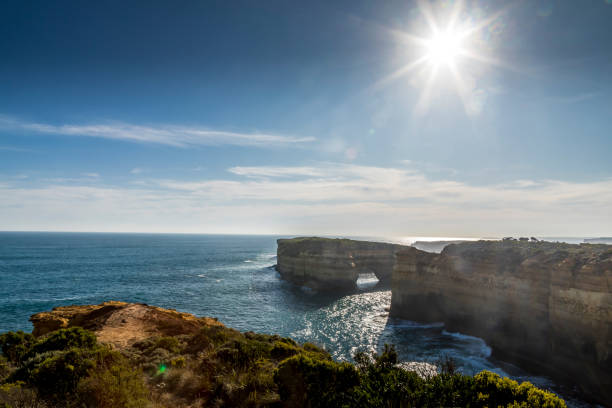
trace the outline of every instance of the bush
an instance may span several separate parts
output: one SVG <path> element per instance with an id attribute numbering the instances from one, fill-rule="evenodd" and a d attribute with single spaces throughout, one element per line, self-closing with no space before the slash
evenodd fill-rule
<path id="1" fill-rule="evenodd" d="M 7 384 L 0 385 L 0 408 L 46 408 L 47 406 L 38 396 L 35 390 L 23 386 L 23 383 L 9 383 Z"/>
<path id="2" fill-rule="evenodd" d="M 350 390 L 359 384 L 359 376 L 353 365 L 345 362 L 341 363 L 325 360 L 313 359 L 301 354 L 285 360 L 280 364 L 274 375 L 274 380 L 277 385 L 281 399 L 286 406 L 293 407 L 303 406 L 316 407 L 340 407 L 351 402 Z"/>
<path id="3" fill-rule="evenodd" d="M 272 358 L 280 361 L 297 354 L 300 352 L 299 348 L 292 344 L 282 341 L 276 341 L 273 345 L 270 353 Z"/>
<path id="4" fill-rule="evenodd" d="M 142 373 L 130 366 L 129 362 L 122 358 L 118 358 L 118 361 L 107 367 L 103 366 L 97 369 L 92 371 L 90 375 L 79 382 L 77 389 L 77 397 L 86 407 L 111 408 L 143 408 L 148 406 L 149 402 L 148 396 L 149 392 L 143 380 Z"/>
<path id="5" fill-rule="evenodd" d="M 180 345 L 178 339 L 171 337 L 161 337 L 156 339 L 153 346 L 153 349 L 157 349 L 159 348 L 164 349 L 171 353 L 176 353 L 180 352 Z"/>
<path id="6" fill-rule="evenodd" d="M 516 381 L 498 375 L 488 371 L 483 371 L 473 377 L 474 386 L 473 393 L 477 395 L 480 403 L 484 405 L 496 406 L 500 405 L 505 406 L 513 405 L 518 406 L 525 403 L 530 407 L 555 408 L 567 407 L 565 402 L 554 394 L 537 388 L 528 382 L 524 382 L 519 385 Z"/>
<path id="7" fill-rule="evenodd" d="M 262 358 L 269 357 L 272 346 L 268 343 L 255 340 L 235 340 L 224 345 L 217 353 L 218 358 L 227 363 L 231 364 L 237 368 L 246 368 L 257 360 Z"/>
<path id="8" fill-rule="evenodd" d="M 21 369 L 17 371 L 16 376 L 31 385 L 37 388 L 42 397 L 57 401 L 61 401 L 69 398 L 74 392 L 79 382 L 88 375 L 89 371 L 95 366 L 95 362 L 93 361 L 91 351 L 79 349 L 71 349 L 67 351 L 57 351 L 40 354 L 33 358 Z"/>
<path id="9" fill-rule="evenodd" d="M 30 350 L 28 357 L 31 357 L 32 355 L 44 353 L 48 351 L 65 350 L 73 348 L 82 349 L 94 349 L 97 345 L 97 340 L 94 334 L 86 330 L 79 327 L 73 327 L 75 328 L 61 329 L 53 332 L 35 343 Z"/>
<path id="10" fill-rule="evenodd" d="M 7 332 L 1 335 L 0 336 L 0 348 L 3 354 L 10 362 L 18 364 L 21 363 L 29 352 L 35 340 L 31 334 L 20 331 L 15 332 Z"/>

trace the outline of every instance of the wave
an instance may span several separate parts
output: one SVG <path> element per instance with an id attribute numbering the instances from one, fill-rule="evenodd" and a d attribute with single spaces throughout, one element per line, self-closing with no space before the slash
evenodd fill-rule
<path id="1" fill-rule="evenodd" d="M 489 347 L 484 340 L 478 337 L 471 336 L 456 332 L 448 332 L 443 329 L 442 334 L 446 335 L 463 342 L 467 342 L 473 344 L 480 355 L 487 358 L 491 356 L 492 349 Z"/>
<path id="2" fill-rule="evenodd" d="M 418 323 L 413 321 L 400 319 L 396 318 L 391 318 L 387 323 L 388 326 L 395 328 L 403 328 L 426 329 L 441 329 L 445 326 L 443 322 L 426 323 L 428 324 Z"/>

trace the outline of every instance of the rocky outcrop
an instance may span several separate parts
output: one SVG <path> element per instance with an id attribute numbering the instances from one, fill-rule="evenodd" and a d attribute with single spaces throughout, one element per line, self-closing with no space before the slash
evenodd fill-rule
<path id="1" fill-rule="evenodd" d="M 137 342 L 151 337 L 166 336 L 172 336 L 197 333 L 204 326 L 224 326 L 214 318 L 204 317 L 197 317 L 191 314 L 147 305 L 114 301 L 109 301 L 98 305 L 81 305 L 56 307 L 49 312 L 44 312 L 33 315 L 30 319 L 34 327 L 32 333 L 37 337 L 58 329 L 78 326 L 90 330 L 95 333 L 100 342 L 112 345 L 117 348 L 126 348 Z"/>
<path id="2" fill-rule="evenodd" d="M 279 239 L 277 253 L 277 270 L 283 278 L 294 283 L 320 290 L 354 287 L 360 273 L 374 273 L 380 281 L 390 280 L 395 260 L 394 255 L 397 251 L 408 247 L 394 244 L 360 241 L 345 239 L 333 239 L 313 237 L 307 238 Z"/>
<path id="3" fill-rule="evenodd" d="M 398 252 L 393 274 L 391 315 L 421 322 L 444 322 L 446 329 L 481 337 L 491 346 L 495 356 L 536 373 L 547 375 L 557 381 L 577 385 L 587 394 L 608 405 L 612 400 L 612 247 L 605 245 L 575 245 L 545 242 L 483 241 L 446 246 L 440 255 L 411 248 Z"/>

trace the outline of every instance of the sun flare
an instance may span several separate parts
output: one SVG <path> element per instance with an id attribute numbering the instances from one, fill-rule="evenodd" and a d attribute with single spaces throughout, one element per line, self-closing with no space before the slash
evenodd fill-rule
<path id="1" fill-rule="evenodd" d="M 436 90 L 450 85 L 454 87 L 464 106 L 465 112 L 469 115 L 479 114 L 486 100 L 486 96 L 477 85 L 479 77 L 484 73 L 487 67 L 493 67 L 515 70 L 515 68 L 496 58 L 493 52 L 494 41 L 500 26 L 505 8 L 487 16 L 480 15 L 476 18 L 479 13 L 466 5 L 466 1 L 456 0 L 453 7 L 437 9 L 434 3 L 423 0 L 417 1 L 421 17 L 420 23 L 415 24 L 421 35 L 397 30 L 390 30 L 391 34 L 406 44 L 405 53 L 409 58 L 407 62 L 378 82 L 381 85 L 394 81 L 410 73 L 411 85 L 420 87 L 421 91 L 416 102 L 414 111 L 418 114 L 426 113 L 434 100 Z"/>
<path id="2" fill-rule="evenodd" d="M 454 64 L 456 59 L 462 50 L 462 44 L 460 36 L 456 33 L 450 32 L 442 32 L 436 34 L 429 40 L 425 42 L 426 50 L 426 56 L 429 61 L 435 65 L 450 65 Z"/>

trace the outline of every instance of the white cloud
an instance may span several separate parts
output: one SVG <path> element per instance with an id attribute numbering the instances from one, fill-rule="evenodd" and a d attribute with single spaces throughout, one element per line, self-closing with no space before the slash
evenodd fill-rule
<path id="1" fill-rule="evenodd" d="M 84 173 L 81 173 L 82 176 L 92 178 L 98 178 L 100 177 L 98 173 L 92 172 L 88 172 Z"/>
<path id="2" fill-rule="evenodd" d="M 180 126 L 175 125 L 145 126 L 117 122 L 106 124 L 73 125 L 75 124 L 55 125 L 21 121 L 5 116 L 0 116 L 0 128 L 9 129 L 16 129 L 35 133 L 90 137 L 146 143 L 153 143 L 179 147 L 184 147 L 198 145 L 230 145 L 263 147 L 297 145 L 301 145 L 315 141 L 314 137 L 300 137 L 257 132 L 251 133 L 233 132 L 196 127 Z"/>
<path id="3" fill-rule="evenodd" d="M 141 174 L 143 171 L 143 169 L 139 168 L 134 168 L 129 172 L 132 174 Z"/>
<path id="4" fill-rule="evenodd" d="M 20 187 L 17 180 L 0 186 L 0 229 L 21 229 L 254 233 L 383 235 L 468 236 L 532 235 L 536 236 L 609 235 L 612 230 L 612 179 L 581 183 L 555 180 L 523 181 L 501 185 L 477 186 L 450 180 L 430 180 L 422 173 L 404 169 L 324 163 L 317 166 L 284 166 L 234 167 L 229 170 L 235 175 L 244 177 L 237 180 L 214 179 L 193 181 L 148 179 L 131 186 L 94 186 L 82 184 L 61 185 L 50 181 L 42 187 Z"/>
<path id="5" fill-rule="evenodd" d="M 286 167 L 266 166 L 246 167 L 239 166 L 228 169 L 229 172 L 237 175 L 256 178 L 261 177 L 267 178 L 272 177 L 289 177 L 300 176 L 321 177 L 326 174 L 323 170 L 312 167 Z"/>

